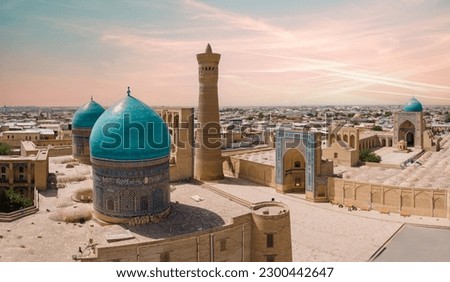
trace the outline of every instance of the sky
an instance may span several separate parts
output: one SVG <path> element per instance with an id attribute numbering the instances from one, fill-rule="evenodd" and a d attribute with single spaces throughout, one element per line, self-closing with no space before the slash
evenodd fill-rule
<path id="1" fill-rule="evenodd" d="M 77 106 L 86 103 L 92 97 L 102 105 L 109 106 L 122 98 L 130 85 L 132 95 L 152 106 L 196 106 L 198 102 L 198 65 L 195 54 L 204 52 L 206 45 L 210 43 L 214 52 L 222 54 L 219 69 L 219 106 L 271 106 L 405 104 L 413 95 L 425 105 L 450 105 L 450 0 L 357 0 L 294 0 L 274 1 L 270 0 L 222 1 L 177 0 L 77 1 L 43 1 L 0 0 L 0 105 Z"/>

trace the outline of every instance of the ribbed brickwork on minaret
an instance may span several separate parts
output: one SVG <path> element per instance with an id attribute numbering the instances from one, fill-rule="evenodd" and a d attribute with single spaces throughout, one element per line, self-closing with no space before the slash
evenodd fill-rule
<path id="1" fill-rule="evenodd" d="M 221 149 L 219 114 L 218 91 L 218 66 L 220 59 L 220 54 L 213 53 L 209 43 L 206 48 L 205 53 L 197 54 L 197 59 L 199 66 L 199 101 L 197 115 L 197 120 L 201 126 L 197 129 L 196 136 L 195 162 L 194 171 L 194 178 L 201 180 L 212 180 L 223 179 L 223 175 Z"/>

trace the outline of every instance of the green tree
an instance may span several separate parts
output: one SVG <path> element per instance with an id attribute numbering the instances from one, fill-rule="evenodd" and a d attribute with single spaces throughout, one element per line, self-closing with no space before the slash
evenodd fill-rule
<path id="1" fill-rule="evenodd" d="M 360 151 L 360 161 L 365 162 L 374 162 L 378 163 L 381 162 L 381 157 L 367 149 L 364 149 Z"/>
<path id="2" fill-rule="evenodd" d="M 2 143 L 0 143 L 0 155 L 9 155 L 11 150 L 11 148 L 8 144 Z"/>
<path id="3" fill-rule="evenodd" d="M 450 123 L 450 115 L 447 114 L 445 118 L 445 122 L 448 123 Z"/>
<path id="4" fill-rule="evenodd" d="M 372 128 L 373 131 L 382 131 L 382 127 L 378 125 L 374 125 Z"/>
<path id="5" fill-rule="evenodd" d="M 25 208 L 33 205 L 33 200 L 24 197 L 19 194 L 12 189 L 7 189 L 9 190 L 0 191 L 0 212 L 10 212 L 18 210 L 22 208 Z"/>

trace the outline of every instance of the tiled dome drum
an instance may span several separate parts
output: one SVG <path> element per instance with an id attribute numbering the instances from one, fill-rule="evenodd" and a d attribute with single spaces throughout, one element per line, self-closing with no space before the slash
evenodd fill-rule
<path id="1" fill-rule="evenodd" d="M 112 223 L 128 222 L 134 218 L 142 218 L 149 221 L 167 214 L 170 207 L 169 172 L 170 138 L 167 126 L 156 112 L 139 100 L 131 96 L 128 90 L 128 96 L 105 111 L 95 124 L 91 134 L 90 143 L 94 190 L 94 212 L 97 218 Z"/>
<path id="2" fill-rule="evenodd" d="M 90 163 L 90 155 L 89 140 L 92 128 L 97 120 L 103 113 L 105 111 L 103 107 L 96 102 L 92 98 L 89 102 L 80 107 L 75 113 L 72 120 L 72 147 L 73 157 L 83 163 L 88 164 Z"/>

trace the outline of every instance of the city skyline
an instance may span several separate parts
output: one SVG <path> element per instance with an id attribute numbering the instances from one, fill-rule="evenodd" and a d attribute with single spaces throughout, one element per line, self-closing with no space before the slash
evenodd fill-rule
<path id="1" fill-rule="evenodd" d="M 221 106 L 262 106 L 370 104 L 403 104 L 413 95 L 426 105 L 450 104 L 450 83 L 447 78 L 450 71 L 450 56 L 446 53 L 449 41 L 450 5 L 444 1 L 405 0 L 394 3 L 387 1 L 340 1 L 292 1 L 280 3 L 269 1 L 246 1 L 242 3 L 185 0 L 157 2 L 133 1 L 108 3 L 104 2 L 55 2 L 5 1 L 0 4 L 0 62 L 0 90 L 2 94 L 2 104 L 10 106 L 30 105 L 79 106 L 91 98 L 107 107 L 126 95 L 126 86 L 130 86 L 136 97 L 150 105 L 193 106 L 198 103 L 198 86 L 196 54 L 203 52 L 207 43 L 211 44 L 213 51 L 222 54 L 219 76 L 219 102 Z"/>

